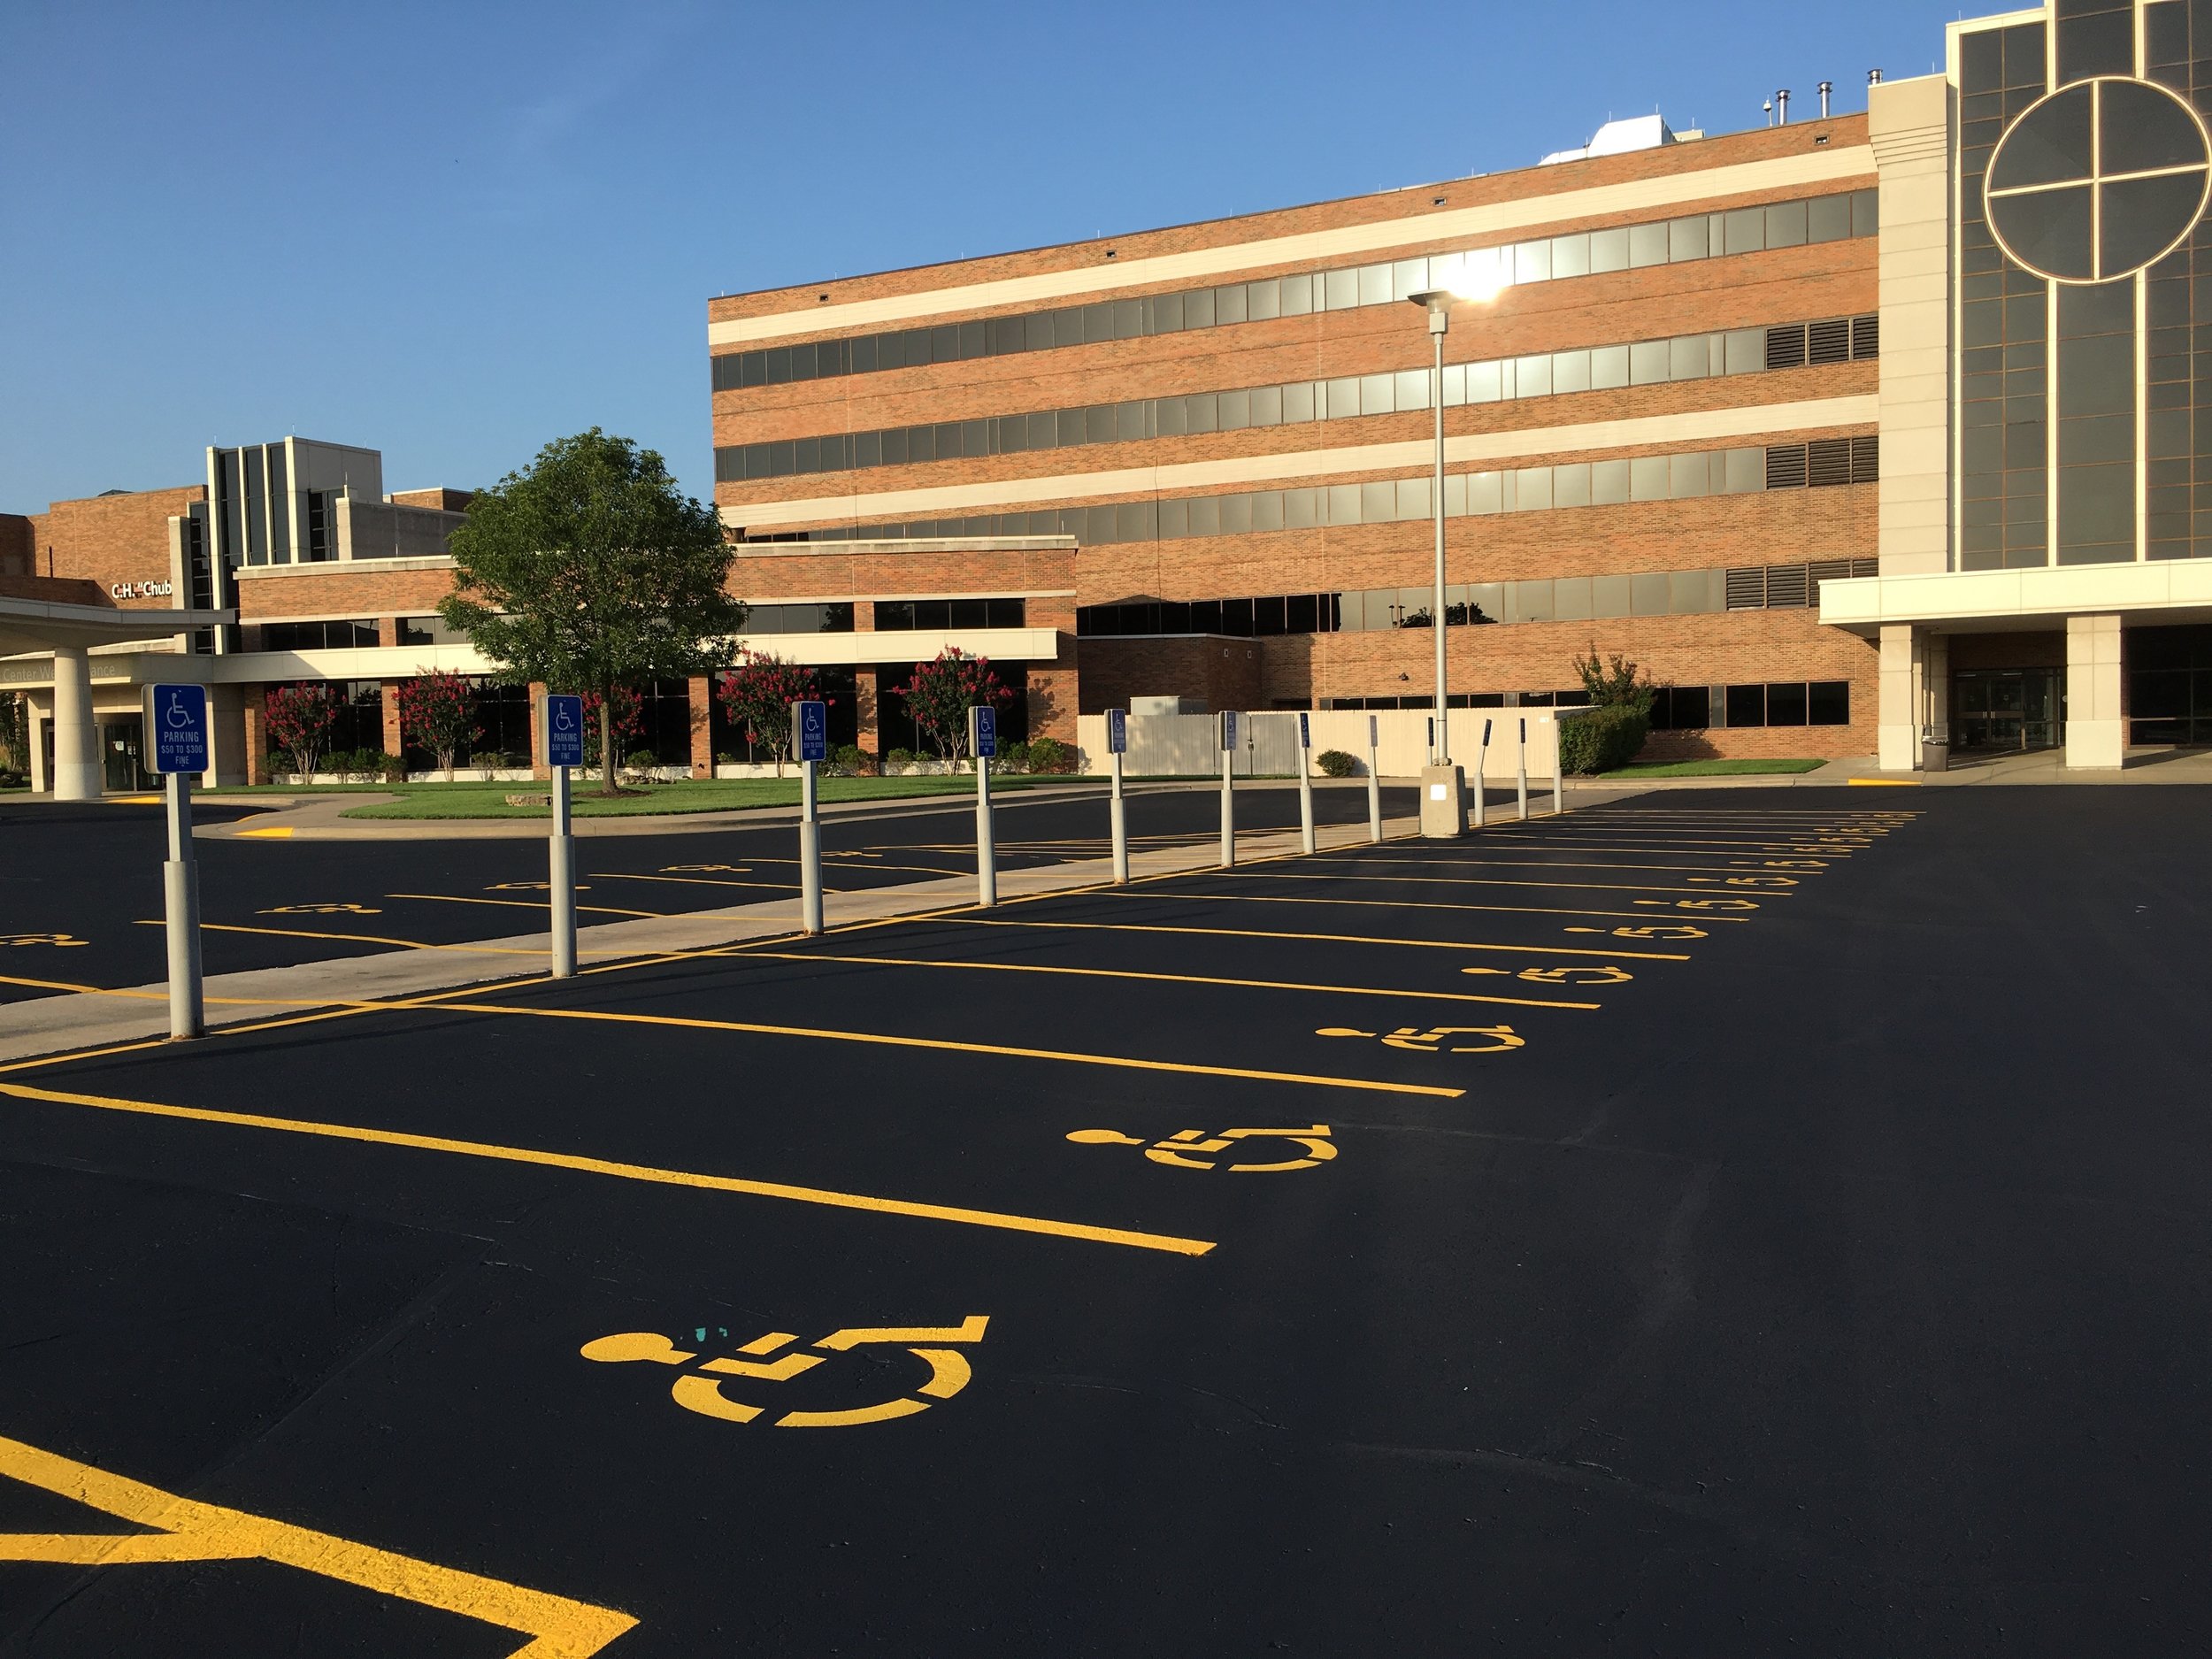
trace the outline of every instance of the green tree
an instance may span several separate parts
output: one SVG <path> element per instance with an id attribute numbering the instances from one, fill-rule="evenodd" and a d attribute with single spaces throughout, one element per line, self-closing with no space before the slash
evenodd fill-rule
<path id="1" fill-rule="evenodd" d="M 552 690 L 597 694 L 603 795 L 618 794 L 611 712 L 618 691 L 640 687 L 655 678 L 704 675 L 727 658 L 727 641 L 741 628 L 747 610 L 726 591 L 733 550 L 714 510 L 683 494 L 658 454 L 595 428 L 546 445 L 528 467 L 472 498 L 465 522 L 452 536 L 456 587 L 438 605 L 442 617 L 502 666 L 500 677 L 511 682 L 542 681 Z"/>
<path id="2" fill-rule="evenodd" d="M 398 687 L 399 712 L 405 738 L 429 751 L 451 782 L 457 755 L 484 734 L 476 718 L 476 692 L 461 674 L 445 671 L 430 671 Z"/>
<path id="3" fill-rule="evenodd" d="M 327 685 L 314 681 L 269 687 L 264 699 L 265 723 L 269 738 L 288 757 L 302 785 L 309 783 L 326 749 L 339 714 L 338 703 Z"/>
<path id="4" fill-rule="evenodd" d="M 1622 707 L 1647 718 L 1652 710 L 1656 687 L 1639 664 L 1617 652 L 1601 661 L 1593 641 L 1586 655 L 1572 658 L 1572 664 L 1594 707 Z"/>
<path id="5" fill-rule="evenodd" d="M 948 647 L 932 663 L 917 663 L 908 684 L 893 689 L 905 700 L 909 714 L 918 730 L 929 737 L 941 756 L 956 768 L 959 758 L 966 753 L 969 708 L 987 704 L 998 710 L 1013 703 L 1014 692 L 999 680 L 986 657 L 969 657 L 956 647 Z"/>

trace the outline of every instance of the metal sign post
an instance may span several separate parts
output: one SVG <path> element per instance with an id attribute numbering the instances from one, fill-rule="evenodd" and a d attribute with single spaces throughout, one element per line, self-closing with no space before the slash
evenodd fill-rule
<path id="1" fill-rule="evenodd" d="M 1554 759 L 1552 777 L 1552 815 L 1556 816 L 1563 812 L 1563 746 L 1561 741 L 1563 735 L 1563 721 L 1559 716 L 1554 716 Z"/>
<path id="2" fill-rule="evenodd" d="M 1379 734 L 1378 717 L 1371 713 L 1368 718 L 1368 746 L 1367 787 L 1371 842 L 1379 843 L 1383 837 L 1379 767 Z"/>
<path id="3" fill-rule="evenodd" d="M 803 932 L 810 935 L 823 932 L 823 893 L 817 785 L 817 764 L 827 758 L 826 704 L 821 700 L 803 700 L 791 703 L 795 749 L 801 765 L 802 797 L 799 829 L 802 883 L 801 920 Z"/>
<path id="4" fill-rule="evenodd" d="M 1302 848 L 1305 854 L 1311 855 L 1317 850 L 1310 769 L 1311 731 L 1310 713 L 1301 710 L 1297 713 L 1300 804 Z"/>
<path id="5" fill-rule="evenodd" d="M 144 689 L 143 721 L 153 772 L 165 776 L 169 857 L 163 867 L 171 1039 L 182 1041 L 204 1034 L 204 1020 L 196 872 L 190 806 L 191 776 L 209 770 L 210 755 L 207 691 L 200 685 L 153 684 Z"/>
<path id="6" fill-rule="evenodd" d="M 1528 818 L 1528 778 L 1526 758 L 1527 719 L 1521 716 L 1518 719 L 1518 746 L 1517 753 L 1517 783 L 1519 819 L 1525 821 Z"/>
<path id="7" fill-rule="evenodd" d="M 1484 789 L 1484 777 L 1487 749 L 1490 743 L 1494 722 L 1486 718 L 1483 722 L 1475 763 L 1473 785 L 1474 826 L 1478 828 L 1483 827 L 1486 821 Z"/>
<path id="8" fill-rule="evenodd" d="M 1220 803 L 1221 807 L 1219 868 L 1233 869 L 1235 862 L 1233 789 L 1233 765 L 1239 738 L 1239 713 L 1225 710 L 1219 715 L 1219 747 L 1221 757 Z"/>
<path id="9" fill-rule="evenodd" d="M 572 769 L 584 765 L 584 704 L 580 695 L 548 694 L 541 705 L 542 747 L 551 775 L 552 815 L 549 838 L 549 889 L 551 978 L 572 978 L 578 969 L 573 842 L 571 820 Z"/>
<path id="10" fill-rule="evenodd" d="M 1127 710 L 1116 708 L 1106 710 L 1106 729 L 1110 772 L 1110 818 L 1114 879 L 1117 884 L 1126 884 L 1130 878 L 1123 778 L 1124 757 L 1127 748 Z"/>
<path id="11" fill-rule="evenodd" d="M 972 705 L 969 711 L 969 734 L 971 753 L 975 757 L 978 791 L 976 798 L 979 904 L 987 907 L 995 904 L 996 893 L 995 834 L 989 791 L 989 761 L 995 757 L 997 748 L 995 710 L 985 705 Z"/>

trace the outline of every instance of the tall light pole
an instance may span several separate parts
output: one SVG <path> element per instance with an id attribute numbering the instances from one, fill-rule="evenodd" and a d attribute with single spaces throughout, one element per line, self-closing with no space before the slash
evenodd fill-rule
<path id="1" fill-rule="evenodd" d="M 1431 760 L 1439 766 L 1449 764 L 1448 681 L 1446 643 L 1446 557 L 1445 453 L 1443 408 L 1443 343 L 1448 326 L 1448 305 L 1455 295 L 1449 289 L 1432 289 L 1412 295 L 1409 299 L 1425 309 L 1432 353 L 1431 389 L 1434 436 L 1434 469 L 1432 495 L 1434 534 L 1433 594 L 1432 613 L 1434 639 L 1434 739 Z"/>
<path id="2" fill-rule="evenodd" d="M 1461 286 L 1433 288 L 1410 295 L 1408 299 L 1425 311 L 1432 349 L 1431 398 L 1435 442 L 1432 495 L 1434 533 L 1434 557 L 1432 623 L 1434 632 L 1434 739 L 1431 778 L 1424 778 L 1423 833 L 1455 836 L 1464 831 L 1461 781 L 1449 762 L 1448 681 L 1443 342 L 1448 328 L 1449 307 L 1454 301 L 1487 301 L 1500 291 L 1494 267 L 1471 265 Z M 1431 810 L 1440 786 L 1449 797 L 1448 810 L 1440 814 Z"/>

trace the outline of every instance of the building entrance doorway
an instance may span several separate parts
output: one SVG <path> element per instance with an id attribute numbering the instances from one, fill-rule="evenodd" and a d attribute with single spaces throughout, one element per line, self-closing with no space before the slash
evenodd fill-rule
<path id="1" fill-rule="evenodd" d="M 142 758 L 142 717 L 132 716 L 100 723 L 104 789 L 117 793 L 139 793 L 155 786 L 143 769 Z"/>
<path id="2" fill-rule="evenodd" d="M 1955 752 L 2037 751 L 2059 746 L 2064 740 L 2063 671 L 2053 668 L 1965 670 L 1952 674 L 1952 742 Z"/>

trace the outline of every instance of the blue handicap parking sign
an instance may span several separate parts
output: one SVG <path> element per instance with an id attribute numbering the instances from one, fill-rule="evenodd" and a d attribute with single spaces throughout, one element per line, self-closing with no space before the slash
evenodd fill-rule
<path id="1" fill-rule="evenodd" d="M 997 752 L 995 711 L 987 706 L 977 705 L 972 709 L 972 728 L 975 753 L 979 758 L 995 758 Z"/>
<path id="2" fill-rule="evenodd" d="M 1224 710 L 1220 717 L 1220 747 L 1224 752 L 1233 751 L 1238 747 L 1239 734 L 1239 713 L 1233 710 Z"/>
<path id="3" fill-rule="evenodd" d="M 1311 735 L 1310 721 L 1310 714 L 1302 710 L 1298 715 L 1299 744 L 1302 749 L 1310 749 L 1311 746 Z"/>
<path id="4" fill-rule="evenodd" d="M 1121 755 L 1127 753 L 1127 710 L 1112 707 L 1106 711 L 1107 748 L 1110 754 Z"/>
<path id="5" fill-rule="evenodd" d="M 148 749 L 152 771 L 159 774 L 205 772 L 210 767 L 207 688 L 196 684 L 154 684 L 147 688 L 146 726 L 149 735 Z"/>
<path id="6" fill-rule="evenodd" d="M 826 706 L 825 701 L 803 700 L 793 703 L 795 740 L 797 757 L 802 762 L 820 762 L 829 758 L 826 734 Z"/>
<path id="7" fill-rule="evenodd" d="M 583 700 L 579 695 L 548 695 L 544 701 L 544 733 L 547 764 L 550 767 L 580 768 L 585 764 Z"/>

